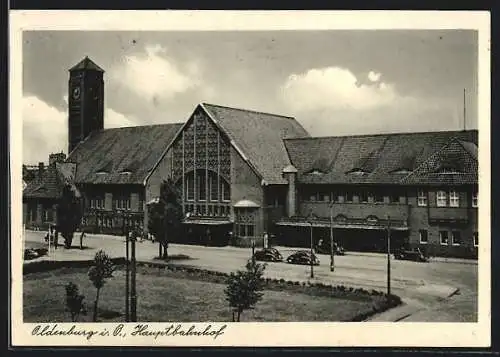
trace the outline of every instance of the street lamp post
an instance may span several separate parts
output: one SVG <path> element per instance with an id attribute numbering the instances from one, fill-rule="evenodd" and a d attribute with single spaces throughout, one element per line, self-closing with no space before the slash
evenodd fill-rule
<path id="1" fill-rule="evenodd" d="M 333 225 L 333 202 L 330 206 L 330 271 L 333 272 L 334 270 L 334 244 Z"/>
<path id="2" fill-rule="evenodd" d="M 136 234 L 133 233 L 131 239 L 131 289 L 130 306 L 131 310 L 130 314 L 130 318 L 132 322 L 137 322 L 137 304 L 136 281 Z"/>
<path id="3" fill-rule="evenodd" d="M 313 278 L 314 278 L 314 267 L 313 269 L 314 263 L 314 258 L 313 260 L 314 254 L 313 235 L 313 218 L 312 213 L 311 211 L 310 218 L 310 249 L 311 253 L 310 266 L 310 277 Z"/>
<path id="4" fill-rule="evenodd" d="M 391 241 L 391 226 L 390 228 L 391 223 L 390 216 L 388 216 L 387 219 L 387 271 L 387 294 L 390 295 L 391 293 Z"/>
<path id="5" fill-rule="evenodd" d="M 125 318 L 126 322 L 130 322 L 130 308 L 129 304 L 130 300 L 130 290 L 129 286 L 130 282 L 130 264 L 129 243 L 129 235 L 130 234 L 126 233 L 126 271 L 125 292 L 126 296 L 125 303 Z"/>

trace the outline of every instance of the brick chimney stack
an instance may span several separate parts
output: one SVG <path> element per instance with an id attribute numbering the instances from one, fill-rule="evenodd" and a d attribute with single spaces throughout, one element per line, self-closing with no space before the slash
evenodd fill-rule
<path id="1" fill-rule="evenodd" d="M 44 164 L 43 162 L 39 162 L 38 175 L 39 178 L 41 179 L 43 175 L 45 168 L 44 169 Z"/>

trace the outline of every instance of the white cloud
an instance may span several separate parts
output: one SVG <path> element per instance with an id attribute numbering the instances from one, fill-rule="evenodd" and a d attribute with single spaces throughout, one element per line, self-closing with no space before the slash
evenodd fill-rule
<path id="1" fill-rule="evenodd" d="M 375 71 L 370 71 L 368 74 L 368 78 L 371 82 L 375 82 L 379 81 L 380 77 L 381 77 L 381 73 L 373 72 Z"/>
<path id="2" fill-rule="evenodd" d="M 358 84 L 358 80 L 354 74 L 347 69 L 336 67 L 326 67 L 328 68 L 311 69 L 306 72 L 299 74 L 293 74 L 288 77 L 281 89 L 281 94 L 285 104 L 295 111 L 302 111 L 338 109 L 364 110 L 368 110 L 397 103 L 402 98 L 396 91 L 393 85 L 384 82 L 380 82 L 369 84 Z M 373 78 L 379 78 L 381 74 L 371 72 Z"/>
<path id="3" fill-rule="evenodd" d="M 138 124 L 132 119 L 110 108 L 105 109 L 104 120 L 104 126 L 106 129 L 109 128 L 113 128 L 133 126 L 137 126 Z"/>
<path id="4" fill-rule="evenodd" d="M 23 110 L 22 114 L 23 122 L 23 162 L 27 163 L 46 162 L 50 153 L 54 152 L 67 151 L 67 117 L 66 113 L 54 107 L 49 105 L 35 96 L 25 96 L 23 99 Z"/>
<path id="5" fill-rule="evenodd" d="M 25 96 L 23 99 L 23 110 L 22 114 L 23 122 L 23 162 L 33 164 L 41 161 L 47 162 L 49 154 L 62 151 L 67 153 L 68 133 L 67 112 L 52 106 L 35 96 Z M 106 108 L 104 115 L 104 124 L 105 128 L 113 128 L 137 125 L 134 117 L 126 116 L 110 108 Z M 63 96 L 66 103 L 67 101 L 67 96 Z"/>
<path id="6" fill-rule="evenodd" d="M 158 45 L 145 47 L 145 52 L 141 55 L 133 55 L 125 56 L 123 64 L 111 70 L 112 78 L 125 86 L 143 98 L 150 100 L 161 98 L 164 99 L 171 99 L 176 95 L 197 87 L 201 86 L 201 70 L 199 64 L 193 61 L 185 63 L 181 65 L 175 62 L 172 58 L 168 57 L 166 49 Z"/>

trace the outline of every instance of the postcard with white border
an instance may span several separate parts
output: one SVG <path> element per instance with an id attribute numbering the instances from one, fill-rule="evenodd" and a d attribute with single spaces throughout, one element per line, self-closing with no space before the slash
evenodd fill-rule
<path id="1" fill-rule="evenodd" d="M 12 346 L 162 346 L 489 347 L 491 342 L 490 255 L 490 21 L 489 12 L 306 11 L 10 11 L 10 29 L 11 257 L 11 328 Z"/>

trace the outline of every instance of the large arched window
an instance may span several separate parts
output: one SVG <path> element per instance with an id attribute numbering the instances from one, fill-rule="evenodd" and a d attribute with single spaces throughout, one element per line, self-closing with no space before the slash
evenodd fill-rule
<path id="1" fill-rule="evenodd" d="M 221 176 L 210 170 L 199 169 L 187 173 L 184 178 L 184 201 L 185 213 L 190 212 L 196 215 L 209 216 L 229 216 L 230 186 L 228 182 Z M 182 184 L 181 179 L 178 184 Z"/>

